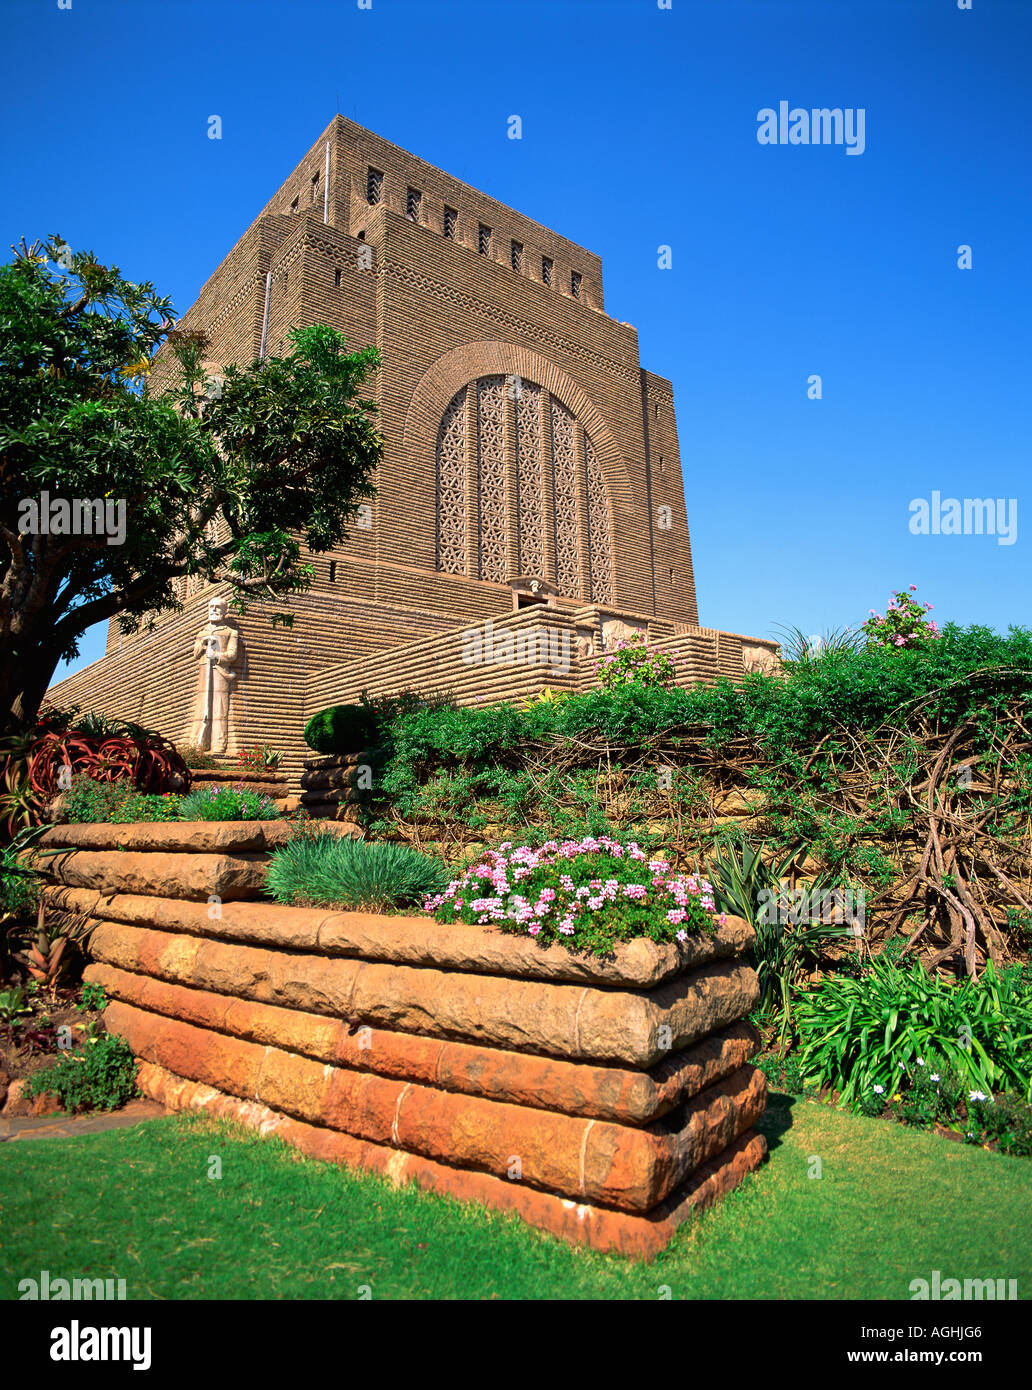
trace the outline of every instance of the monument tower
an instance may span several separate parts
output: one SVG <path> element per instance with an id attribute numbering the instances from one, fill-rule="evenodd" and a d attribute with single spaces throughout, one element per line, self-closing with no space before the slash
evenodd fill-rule
<path id="1" fill-rule="evenodd" d="M 181 612 L 161 615 L 151 630 L 127 636 L 112 622 L 104 658 L 51 689 L 51 699 L 140 721 L 184 742 L 194 738 L 203 703 L 209 731 L 228 753 L 259 740 L 274 744 L 297 769 L 306 719 L 331 702 L 404 687 L 449 690 L 460 700 L 515 697 L 545 685 L 589 688 L 595 653 L 633 630 L 682 653 L 686 681 L 732 676 L 769 659 L 775 645 L 699 627 L 671 384 L 640 366 L 636 331 L 605 314 L 600 257 L 337 115 L 209 278 L 180 324 L 207 334 L 210 373 L 286 350 L 289 329 L 323 322 L 345 332 L 351 348 L 378 347 L 382 365 L 367 393 L 378 401 L 385 453 L 375 481 L 377 492 L 339 550 L 310 557 L 316 576 L 309 593 L 289 599 L 293 628 L 276 627 L 257 605 L 226 631 L 226 646 L 211 657 L 211 635 L 226 615 L 209 608 L 219 586 L 180 581 Z M 469 669 L 460 636 L 473 623 L 540 623 L 543 612 L 573 635 L 575 658 L 565 671 Z M 171 386 L 171 361 L 164 355 L 151 373 L 153 391 Z"/>

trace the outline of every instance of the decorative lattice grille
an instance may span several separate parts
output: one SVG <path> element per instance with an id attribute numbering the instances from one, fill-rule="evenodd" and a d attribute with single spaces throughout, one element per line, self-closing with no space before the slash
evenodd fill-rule
<path id="1" fill-rule="evenodd" d="M 591 602 L 608 605 L 613 602 L 612 593 L 610 532 L 604 477 L 601 465 L 590 436 L 585 435 L 585 447 L 589 524 L 589 551 L 591 582 Z"/>
<path id="2" fill-rule="evenodd" d="M 613 602 L 611 543 L 607 494 L 601 461 L 593 440 L 585 434 L 585 477 L 579 475 L 576 446 L 576 421 L 572 413 L 539 385 L 515 376 L 490 375 L 471 382 L 452 399 L 439 428 L 436 461 L 437 509 L 437 568 L 445 572 L 470 574 L 500 584 L 511 578 L 507 556 L 506 469 L 515 465 L 517 529 L 514 548 L 517 573 L 545 576 L 544 500 L 546 441 L 542 431 L 542 403 L 548 411 L 551 433 L 555 519 L 556 583 L 560 594 L 606 604 Z M 475 520 L 479 539 L 479 561 L 467 552 L 467 465 L 475 466 L 477 493 Z M 506 454 L 507 434 L 505 422 L 508 395 L 512 395 L 515 420 L 514 458 Z M 476 416 L 475 459 L 467 461 L 467 399 Z M 580 535 L 578 493 L 583 486 L 587 496 L 587 535 Z M 582 590 L 581 557 L 586 559 L 590 577 L 589 592 Z"/>
<path id="3" fill-rule="evenodd" d="M 448 573 L 464 573 L 466 569 L 466 442 L 465 425 L 466 387 L 453 398 L 445 414 L 439 431 L 437 450 L 437 568 Z"/>
<path id="4" fill-rule="evenodd" d="M 499 374 L 479 379 L 477 384 L 480 556 L 480 578 L 504 583 L 507 577 L 506 561 L 505 452 L 504 434 L 505 378 Z"/>
<path id="5" fill-rule="evenodd" d="M 544 574 L 542 492 L 541 387 L 512 377 L 518 384 L 515 390 L 517 469 L 517 486 L 519 510 L 519 573 L 540 576 Z"/>
<path id="6" fill-rule="evenodd" d="M 572 597 L 581 597 L 579 559 L 577 509 L 577 474 L 574 439 L 575 431 L 574 417 L 560 402 L 553 398 L 550 404 L 554 467 L 557 586 L 560 593 Z"/>

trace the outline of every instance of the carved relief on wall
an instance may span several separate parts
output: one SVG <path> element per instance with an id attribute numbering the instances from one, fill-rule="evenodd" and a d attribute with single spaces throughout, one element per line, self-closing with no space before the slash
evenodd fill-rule
<path id="1" fill-rule="evenodd" d="M 776 674 L 782 669 L 780 660 L 776 652 L 769 647 L 756 645 L 742 644 L 742 658 L 744 673 L 757 672 L 765 674 Z"/>
<path id="2" fill-rule="evenodd" d="M 648 624 L 631 622 L 616 618 L 602 616 L 601 623 L 603 648 L 607 650 L 614 646 L 617 641 L 626 641 L 634 637 L 638 636 L 647 641 L 648 633 Z"/>
<path id="3" fill-rule="evenodd" d="M 575 647 L 578 659 L 583 660 L 589 660 L 594 658 L 596 654 L 596 639 L 594 629 L 585 627 L 578 627 L 575 631 Z"/>

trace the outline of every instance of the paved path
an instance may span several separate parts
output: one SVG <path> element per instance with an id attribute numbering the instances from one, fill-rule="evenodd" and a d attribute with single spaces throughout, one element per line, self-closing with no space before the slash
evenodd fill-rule
<path id="1" fill-rule="evenodd" d="M 41 1138 L 63 1138 L 132 1126 L 142 1121 L 160 1117 L 168 1113 L 165 1108 L 153 1101 L 145 1099 L 135 1099 L 117 1111 L 78 1115 L 57 1115 L 33 1117 L 0 1118 L 0 1142 Z"/>

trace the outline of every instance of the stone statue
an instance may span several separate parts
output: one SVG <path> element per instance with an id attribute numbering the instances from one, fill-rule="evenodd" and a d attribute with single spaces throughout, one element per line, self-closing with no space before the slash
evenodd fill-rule
<path id="1" fill-rule="evenodd" d="M 194 719 L 190 741 L 197 748 L 217 754 L 226 752 L 229 739 L 229 718 L 231 694 L 244 664 L 244 645 L 235 622 L 227 618 L 228 604 L 224 598 L 214 597 L 208 605 L 208 624 L 197 634 L 193 651 L 194 660 L 201 662 L 198 674 Z"/>

